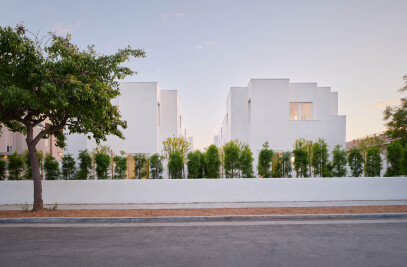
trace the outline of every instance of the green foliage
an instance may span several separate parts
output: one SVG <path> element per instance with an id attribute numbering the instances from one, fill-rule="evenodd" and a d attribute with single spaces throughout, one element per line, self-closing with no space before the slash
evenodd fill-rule
<path id="1" fill-rule="evenodd" d="M 75 160 L 72 156 L 71 154 L 67 154 L 62 157 L 62 169 L 61 167 L 62 178 L 66 180 L 70 180 L 75 178 L 76 168 L 76 164 Z"/>
<path id="2" fill-rule="evenodd" d="M 187 164 L 187 155 L 190 149 L 190 143 L 182 136 L 177 137 L 173 136 L 174 137 L 167 138 L 163 143 L 163 152 L 164 156 L 168 159 L 170 154 L 176 150 L 179 150 L 181 153 L 183 161 L 183 174 L 185 174 L 184 167 L 185 164 Z"/>
<path id="3" fill-rule="evenodd" d="M 314 170 L 314 177 L 329 177 L 330 175 L 328 167 L 329 160 L 328 159 L 329 157 L 328 146 L 326 142 L 323 139 L 319 138 L 317 142 L 315 142 L 312 146 L 312 166 Z"/>
<path id="4" fill-rule="evenodd" d="M 87 150 L 83 150 L 82 152 L 81 150 L 78 157 L 79 161 L 79 169 L 76 176 L 79 180 L 87 180 L 92 167 L 92 158 L 88 151 Z"/>
<path id="5" fill-rule="evenodd" d="M 45 158 L 44 163 L 45 179 L 48 180 L 56 180 L 58 179 L 60 175 L 59 164 L 53 156 L 49 154 L 47 154 Z"/>
<path id="6" fill-rule="evenodd" d="M 95 139 L 97 143 L 106 139 L 106 135 L 114 135 L 124 138 L 120 128 L 127 128 L 126 122 L 121 120 L 121 116 L 118 109 L 110 101 L 120 95 L 119 86 L 119 80 L 136 73 L 129 68 L 121 65 L 132 57 L 145 57 L 144 50 L 135 50 L 128 47 L 112 55 L 104 55 L 96 52 L 93 46 L 88 46 L 87 50 L 82 50 L 72 42 L 69 34 L 63 37 L 50 33 L 50 41 L 44 43 L 36 36 L 32 39 L 28 37 L 31 33 L 19 24 L 14 29 L 10 27 L 0 27 L 0 124 L 14 132 L 19 132 L 27 135 L 26 142 L 30 152 L 34 151 L 38 143 L 42 138 L 54 135 L 57 146 L 61 147 L 65 146 L 65 133 L 85 134 Z M 32 165 L 34 177 L 34 210 L 42 209 L 41 181 L 39 175 L 39 165 Z M 34 135 L 34 128 L 39 124 L 46 126 L 38 134 Z"/>
<path id="7" fill-rule="evenodd" d="M 298 149 L 300 148 L 306 150 L 308 153 L 308 165 L 309 177 L 311 177 L 312 170 L 312 166 L 313 148 L 313 141 L 311 140 L 306 139 L 302 138 L 300 138 L 295 141 L 294 149 Z M 303 176 L 306 177 L 308 176 Z"/>
<path id="8" fill-rule="evenodd" d="M 240 163 L 240 149 L 237 143 L 237 141 L 231 140 L 223 146 L 224 156 L 224 166 L 226 177 L 227 178 L 231 178 L 238 177 L 239 173 Z"/>
<path id="9" fill-rule="evenodd" d="M 272 170 L 272 164 L 273 154 L 274 154 L 273 150 L 269 148 L 269 146 L 268 142 L 263 143 L 263 147 L 258 156 L 258 165 L 257 167 L 258 173 L 261 177 L 265 177 L 268 178 L 272 176 L 271 174 Z"/>
<path id="10" fill-rule="evenodd" d="M 296 172 L 296 177 L 308 177 L 308 166 L 309 162 L 308 159 L 308 155 L 309 155 L 307 150 L 301 147 L 294 149 L 293 153 L 294 159 L 294 168 Z"/>
<path id="11" fill-rule="evenodd" d="M 127 164 L 127 159 L 125 156 L 123 151 L 122 150 L 120 155 L 118 155 L 114 156 L 113 161 L 115 165 L 114 174 L 114 178 L 117 179 L 124 179 L 126 178 Z"/>
<path id="12" fill-rule="evenodd" d="M 402 169 L 404 175 L 407 175 L 407 146 L 406 146 L 403 151 Z"/>
<path id="13" fill-rule="evenodd" d="M 24 158 L 22 154 L 15 152 L 13 154 L 8 156 L 8 179 L 11 180 L 19 180 L 21 179 L 21 175 L 24 169 Z"/>
<path id="14" fill-rule="evenodd" d="M 99 179 L 108 179 L 108 173 L 111 161 L 111 157 L 107 153 L 99 152 L 95 154 L 96 172 L 98 180 Z"/>
<path id="15" fill-rule="evenodd" d="M 389 137 L 394 140 L 398 140 L 405 148 L 407 144 L 407 99 L 402 97 L 401 101 L 401 105 L 392 107 L 390 106 L 386 106 L 383 115 L 384 120 L 386 121 L 385 125 L 387 129 L 385 133 Z M 404 87 L 399 90 L 402 93 L 407 91 L 407 74 L 403 78 L 406 83 Z"/>
<path id="16" fill-rule="evenodd" d="M 291 178 L 292 166 L 291 161 L 292 153 L 288 151 L 286 151 L 282 153 L 281 159 L 282 177 Z"/>
<path id="17" fill-rule="evenodd" d="M 30 180 L 32 180 L 32 171 L 31 164 L 28 151 L 27 149 L 23 154 L 25 166 L 25 170 L 24 172 L 23 179 Z M 41 168 L 43 164 L 43 155 L 42 151 L 37 151 L 38 162 L 40 167 Z"/>
<path id="18" fill-rule="evenodd" d="M 382 160 L 380 154 L 380 150 L 376 147 L 372 147 L 367 150 L 366 165 L 366 175 L 369 177 L 380 177 L 380 173 L 382 168 Z"/>
<path id="19" fill-rule="evenodd" d="M 181 179 L 182 177 L 182 171 L 184 164 L 182 156 L 182 152 L 180 150 L 176 149 L 176 150 L 172 152 L 169 156 L 168 168 L 171 180 L 172 179 Z"/>
<path id="20" fill-rule="evenodd" d="M 6 176 L 6 162 L 4 160 L 0 159 L 0 180 L 5 180 Z"/>
<path id="21" fill-rule="evenodd" d="M 390 165 L 391 166 L 387 168 L 385 175 L 386 177 L 395 176 L 399 176 L 403 174 L 403 165 L 402 167 L 403 161 L 403 149 L 402 145 L 398 142 L 394 142 L 390 144 L 386 147 L 387 154 L 386 152 L 387 161 Z"/>
<path id="22" fill-rule="evenodd" d="M 282 158 L 279 154 L 278 157 L 276 165 L 273 171 L 272 177 L 275 178 L 281 178 L 282 176 Z"/>
<path id="23" fill-rule="evenodd" d="M 332 152 L 332 175 L 335 177 L 342 177 L 346 176 L 347 172 L 346 165 L 347 167 L 347 161 L 346 152 L 343 148 L 342 150 L 340 145 L 336 145 Z"/>
<path id="24" fill-rule="evenodd" d="M 356 147 L 352 147 L 348 152 L 348 164 L 350 168 L 351 175 L 349 176 L 355 177 L 359 177 L 363 174 L 364 170 L 364 166 L 363 165 L 364 159 L 360 148 Z"/>
<path id="25" fill-rule="evenodd" d="M 194 150 L 196 151 L 189 152 L 187 156 L 187 161 L 188 159 L 187 166 L 188 174 L 188 178 L 192 179 L 197 178 L 203 178 L 202 173 L 202 168 L 201 164 L 204 164 L 203 160 L 200 159 L 203 157 L 202 153 L 198 150 Z"/>
<path id="26" fill-rule="evenodd" d="M 136 179 L 140 179 L 145 178 L 148 174 L 149 169 L 148 164 L 148 158 L 145 154 L 139 153 L 134 155 L 135 167 L 135 177 Z"/>
<path id="27" fill-rule="evenodd" d="M 244 178 L 254 178 L 253 167 L 253 163 L 254 159 L 252 155 L 252 153 L 248 145 L 246 145 L 242 147 L 240 153 L 239 165 L 241 172 L 241 177 Z"/>
<path id="28" fill-rule="evenodd" d="M 206 152 L 204 157 L 205 167 L 205 177 L 208 178 L 220 178 L 220 170 L 221 162 L 219 153 L 218 149 L 215 145 L 211 145 Z"/>
<path id="29" fill-rule="evenodd" d="M 163 157 L 157 153 L 154 153 L 150 158 L 150 165 L 151 175 L 151 179 L 161 179 L 163 178 L 162 175 L 164 169 L 163 166 Z"/>

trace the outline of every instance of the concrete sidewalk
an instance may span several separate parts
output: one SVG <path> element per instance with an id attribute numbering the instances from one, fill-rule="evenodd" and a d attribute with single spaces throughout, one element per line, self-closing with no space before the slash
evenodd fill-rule
<path id="1" fill-rule="evenodd" d="M 143 203 L 123 204 L 57 204 L 57 210 L 72 210 L 95 209 L 205 209 L 228 208 L 264 208 L 287 207 L 324 207 L 347 206 L 378 206 L 401 205 L 407 205 L 407 200 L 392 200 L 390 201 L 324 201 L 302 202 L 298 201 L 294 202 L 242 202 L 212 203 L 184 203 L 162 204 L 147 204 Z M 14 210 L 31 209 L 32 205 L 19 204 L 21 205 L 0 205 L 0 210 Z M 55 205 L 43 205 L 47 208 L 51 208 Z"/>

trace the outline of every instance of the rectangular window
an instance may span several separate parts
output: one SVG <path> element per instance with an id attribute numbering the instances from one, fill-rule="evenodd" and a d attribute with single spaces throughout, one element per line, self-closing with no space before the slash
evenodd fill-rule
<path id="1" fill-rule="evenodd" d="M 13 147 L 8 145 L 7 148 L 7 152 L 9 153 L 13 153 Z"/>
<path id="2" fill-rule="evenodd" d="M 312 120 L 312 103 L 296 103 L 292 102 L 294 103 L 290 103 L 289 112 L 289 119 L 292 120 Z"/>

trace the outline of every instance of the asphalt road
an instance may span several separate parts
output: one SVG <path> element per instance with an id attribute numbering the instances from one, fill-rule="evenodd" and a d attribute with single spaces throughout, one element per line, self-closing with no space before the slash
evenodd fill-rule
<path id="1" fill-rule="evenodd" d="M 141 224 L 101 225 L 56 225 L 0 226 L 0 266 L 314 266 L 407 266 L 407 220 L 364 221 L 267 222 L 215 223 Z"/>

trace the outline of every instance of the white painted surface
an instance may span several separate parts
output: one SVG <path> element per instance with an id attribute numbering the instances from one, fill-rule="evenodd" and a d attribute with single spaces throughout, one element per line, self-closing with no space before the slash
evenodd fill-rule
<path id="1" fill-rule="evenodd" d="M 132 203 L 186 203 L 249 202 L 292 201 L 336 201 L 359 200 L 407 200 L 407 178 L 315 178 L 303 179 L 289 178 L 267 179 L 231 179 L 155 180 L 97 180 L 75 181 L 43 181 L 43 198 L 45 204 L 109 204 Z M 33 181 L 0 181 L 0 205 L 32 203 L 33 199 Z"/>
<path id="2" fill-rule="evenodd" d="M 316 83 L 290 83 L 288 79 L 252 79 L 246 87 L 231 87 L 226 103 L 226 115 L 219 133 L 214 139 L 216 145 L 221 146 L 231 140 L 238 139 L 249 144 L 255 160 L 253 166 L 256 170 L 258 153 L 262 148 L 263 143 L 268 141 L 271 149 L 275 151 L 292 151 L 296 139 L 303 138 L 315 141 L 323 137 L 331 150 L 338 144 L 345 148 L 346 132 L 346 116 L 338 116 L 338 93 L 334 92 L 328 87 L 318 87 Z M 289 106 L 290 102 L 301 102 L 312 103 L 312 120 L 289 120 Z"/>
<path id="3" fill-rule="evenodd" d="M 120 86 L 121 95 L 112 100 L 112 104 L 118 106 L 123 120 L 127 121 L 127 129 L 122 129 L 125 141 L 115 136 L 107 136 L 107 141 L 100 144 L 107 145 L 118 155 L 122 150 L 128 153 L 148 153 L 146 154 L 160 153 L 162 149 L 162 142 L 169 137 L 176 136 L 183 136 L 187 137 L 182 115 L 182 109 L 181 104 L 177 90 L 161 90 L 156 82 L 122 82 Z M 67 146 L 66 150 L 77 158 L 78 152 L 85 149 L 92 150 L 97 146 L 94 140 L 88 140 L 85 135 L 67 135 Z"/>

